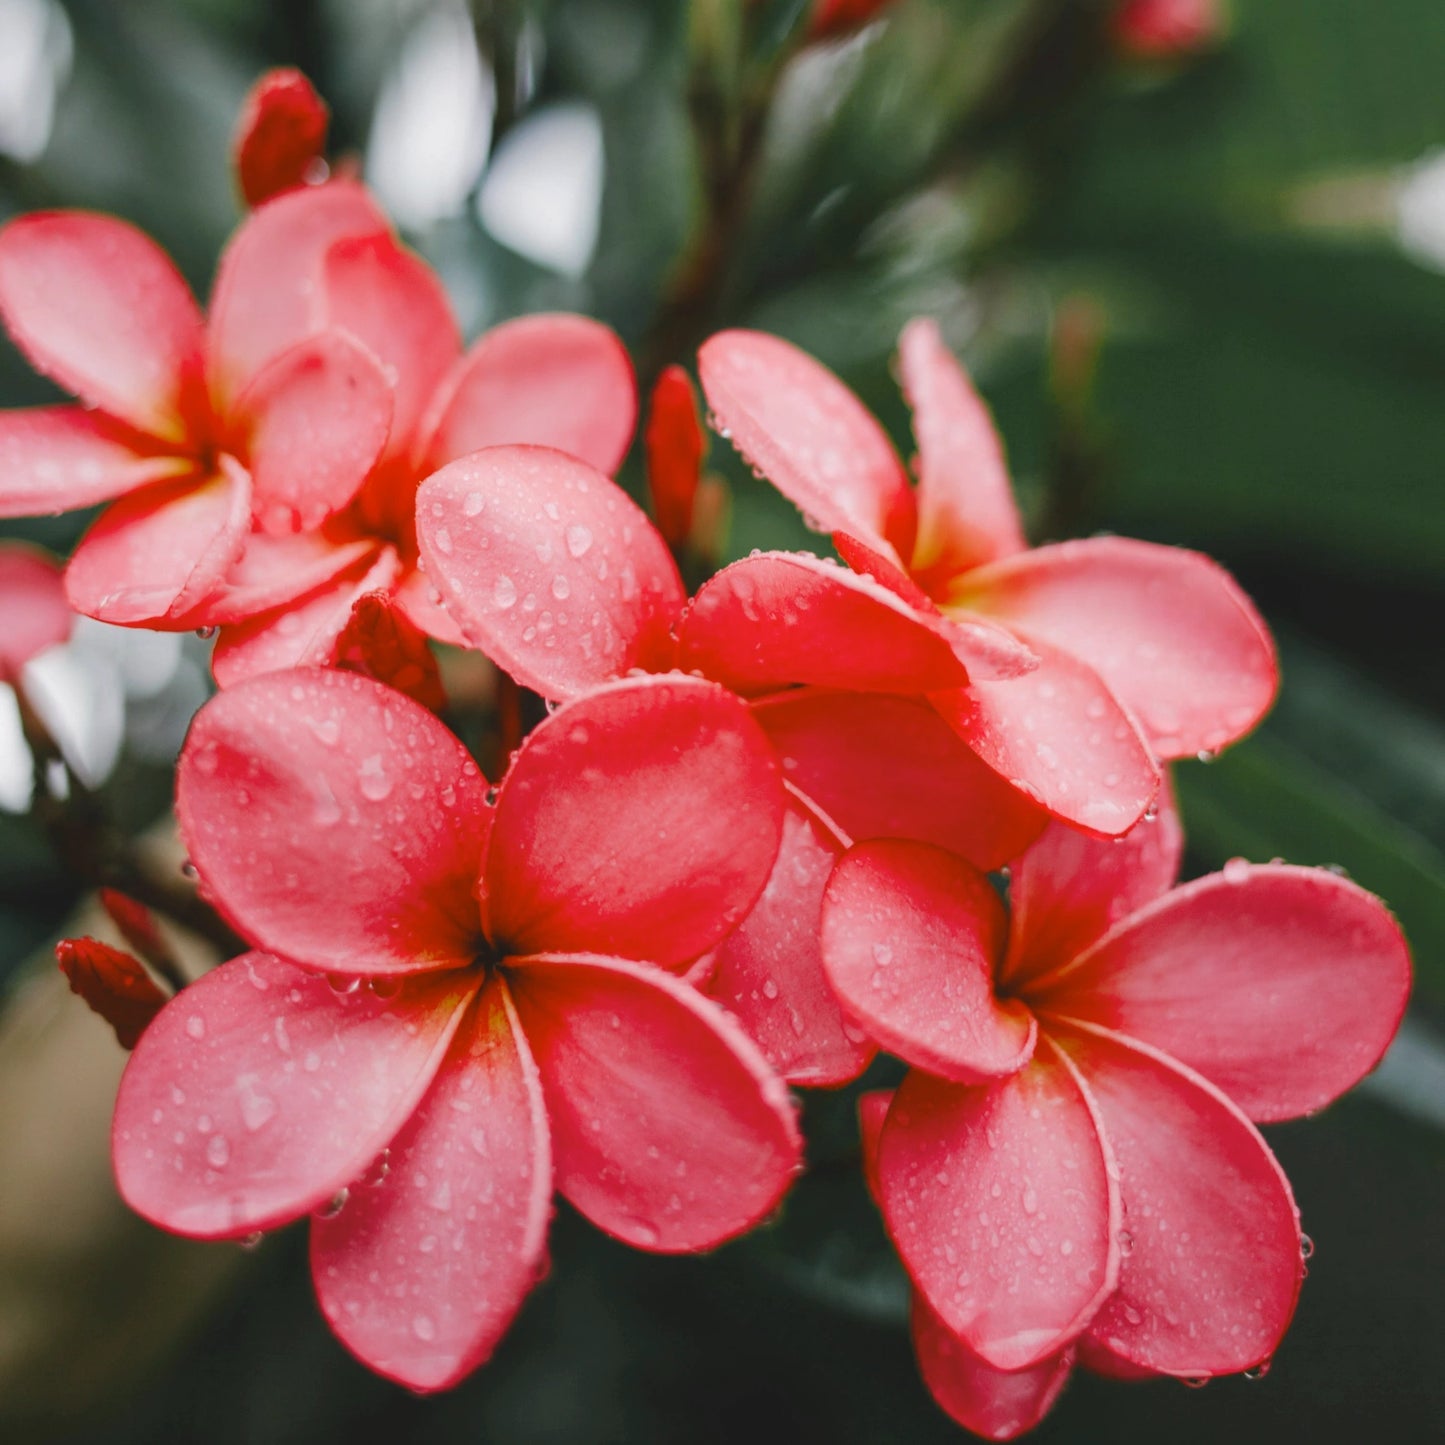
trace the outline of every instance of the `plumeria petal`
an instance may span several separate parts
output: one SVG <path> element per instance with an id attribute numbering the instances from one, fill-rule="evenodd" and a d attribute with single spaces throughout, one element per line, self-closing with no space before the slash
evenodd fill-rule
<path id="1" fill-rule="evenodd" d="M 490 937 L 508 952 L 572 951 L 614 954 L 673 966 L 690 961 L 719 941 L 750 909 L 766 885 L 779 845 L 783 797 L 771 748 L 741 702 L 713 684 L 679 677 L 657 677 L 612 684 L 562 708 L 528 736 L 502 783 L 484 876 Z"/>
<path id="2" fill-rule="evenodd" d="M 502 981 L 496 979 L 469 1010 L 429 1090 L 368 1181 L 352 1184 L 344 1207 L 314 1219 L 311 1234 L 312 1272 L 321 1309 L 342 1342 L 370 1368 L 414 1390 L 440 1390 L 456 1383 L 489 1356 L 542 1271 L 552 1188 L 548 1126 L 538 1074 Z"/>
<path id="3" fill-rule="evenodd" d="M 790 343 L 765 333 L 733 330 L 714 335 L 699 351 L 699 373 L 715 423 L 724 436 L 822 531 L 847 531 L 905 558 L 912 550 L 915 504 L 904 469 L 885 433 L 855 395 L 829 370 Z"/>
<path id="4" fill-rule="evenodd" d="M 881 836 L 912 838 L 946 847 L 983 870 L 994 869 L 1020 854 L 1039 834 L 1048 816 L 985 765 L 928 703 L 916 698 L 801 688 L 760 699 L 753 704 L 754 716 L 768 734 L 781 758 L 784 777 L 819 807 L 853 842 Z"/>
<path id="5" fill-rule="evenodd" d="M 826 975 L 846 1008 L 881 1045 L 919 1067 L 953 1081 L 979 1082 L 1016 1072 L 1034 1053 L 1036 1027 L 1030 1010 L 1017 1000 L 997 1000 L 993 990 L 993 966 L 1004 945 L 1007 922 L 1003 907 L 988 880 L 960 858 L 928 844 L 882 838 L 855 846 L 839 861 L 826 888 L 822 907 L 821 948 Z"/>
<path id="6" fill-rule="evenodd" d="M 13 220 L 0 231 L 0 310 L 8 330 L 35 367 L 86 402 L 152 436 L 178 442 L 187 435 L 199 380 L 202 333 L 201 314 L 185 283 L 166 254 L 139 230 L 116 218 L 81 212 L 37 212 Z"/>
<path id="7" fill-rule="evenodd" d="M 879 1171 L 885 1218 L 911 1276 L 944 1325 L 995 1369 L 1015 1370 L 1037 1365 L 1071 1343 L 1113 1289 L 1118 1279 L 1120 1208 L 1112 1161 L 1090 1098 L 1052 1047 L 1042 1038 L 1038 1053 L 1022 1071 L 986 1086 L 962 1086 L 913 1070 L 896 1093 L 879 1142 Z"/>
<path id="8" fill-rule="evenodd" d="M 1090 538 L 1030 550 L 959 578 L 957 597 L 966 606 L 1020 628 L 1073 654 L 1093 669 L 1137 719 L 1157 756 L 1167 759 L 1218 750 L 1253 728 L 1271 704 L 1278 684 L 1278 666 L 1268 632 L 1252 605 L 1224 569 L 1198 553 L 1124 538 Z"/>
<path id="9" fill-rule="evenodd" d="M 1009 890 L 1011 923 L 1008 953 L 999 975 L 1000 984 L 1016 990 L 1068 965 L 1116 923 L 1166 893 L 1176 881 L 1184 845 L 1183 832 L 1167 776 L 1150 813 L 1122 837 L 1098 839 L 1062 823 L 1053 823 L 1012 865 Z"/>
<path id="10" fill-rule="evenodd" d="M 859 1096 L 857 1104 L 861 1161 L 865 1183 L 874 1202 L 881 1208 L 882 1190 L 878 1172 L 878 1154 L 883 1128 L 896 1091 L 889 1089 L 871 1090 Z"/>
<path id="11" fill-rule="evenodd" d="M 16 542 L 0 541 L 0 614 L 5 620 L 4 632 L 0 634 L 0 681 L 15 677 L 26 662 L 48 648 L 67 641 L 76 617 L 66 601 L 61 568 L 56 560 L 38 548 Z"/>
<path id="12" fill-rule="evenodd" d="M 668 629 L 685 605 L 685 591 L 665 542 L 633 502 L 606 475 L 562 452 L 543 447 L 497 446 L 455 462 L 428 478 L 417 494 L 417 537 L 427 574 L 472 642 L 521 683 L 552 699 L 572 697 L 635 668 L 665 668 L 673 649 Z"/>
<path id="13" fill-rule="evenodd" d="M 224 625 L 256 617 L 304 597 L 338 578 L 342 573 L 361 565 L 368 568 L 378 549 L 370 538 L 332 539 L 322 532 L 290 533 L 277 537 L 253 531 L 247 538 L 242 552 L 226 575 L 220 590 L 207 602 L 205 622 L 209 625 Z"/>
<path id="14" fill-rule="evenodd" d="M 302 72 L 289 68 L 279 68 L 266 72 L 249 90 L 238 119 L 233 145 L 238 183 L 247 205 L 255 207 L 283 192 L 303 184 L 322 161 L 330 112 Z"/>
<path id="15" fill-rule="evenodd" d="M 385 591 L 366 592 L 354 603 L 349 620 L 336 645 L 335 666 L 375 679 L 408 695 L 432 712 L 439 712 L 447 705 L 437 660 L 428 646 L 426 636 L 416 628 Z"/>
<path id="16" fill-rule="evenodd" d="M 913 412 L 914 433 L 919 447 L 918 534 L 909 569 L 925 584 L 941 587 L 950 577 L 983 563 L 1024 551 L 1026 545 L 999 437 L 986 406 L 943 341 L 935 321 L 919 318 L 903 329 L 898 356 L 902 383 Z"/>
<path id="17" fill-rule="evenodd" d="M 1160 787 L 1160 773 L 1141 734 L 1096 673 L 1072 656 L 1030 635 L 1026 640 L 1042 662 L 1035 672 L 1003 682 L 976 681 L 971 687 L 931 697 L 941 714 L 994 771 L 1054 816 L 1096 835 L 1115 836 L 1125 833 L 1142 817 Z"/>
<path id="18" fill-rule="evenodd" d="M 260 526 L 269 533 L 311 531 L 351 501 L 383 450 L 391 421 L 391 390 L 376 358 L 341 333 L 324 332 L 299 342 L 270 361 L 241 393 L 234 404 L 233 441 L 247 461 L 253 479 L 255 515 Z"/>
<path id="19" fill-rule="evenodd" d="M 1303 1273 L 1297 1213 L 1286 1177 L 1261 1137 L 1234 1105 L 1208 1083 L 1171 1059 L 1135 1041 L 1049 1020 L 1045 1026 L 1086 1078 L 1120 1171 L 1124 1236 L 1117 1291 L 1102 1307 L 1089 1330 L 1112 1354 L 1143 1368 L 1188 1378 L 1252 1369 L 1272 1356 L 1293 1314 Z"/>
<path id="20" fill-rule="evenodd" d="M 167 1002 L 167 995 L 161 991 L 138 959 L 119 949 L 90 937 L 63 939 L 56 946 L 57 960 L 71 991 L 112 1027 L 120 1047 L 130 1051 Z"/>
<path id="21" fill-rule="evenodd" d="M 1377 1065 L 1398 1027 L 1410 992 L 1409 945 L 1379 899 L 1328 871 L 1275 865 L 1253 867 L 1241 862 L 1173 891 L 1123 923 L 1037 998 L 1040 1008 L 1097 1023 L 1146 1042 L 1208 1078 L 1252 1119 L 1271 1122 L 1321 1109 Z"/>
<path id="22" fill-rule="evenodd" d="M 708 440 L 697 415 L 697 404 L 692 384 L 683 368 L 672 364 L 664 369 L 654 387 L 645 437 L 649 494 L 657 528 L 672 549 L 685 547 L 691 534 L 694 505 Z"/>
<path id="23" fill-rule="evenodd" d="M 64 512 L 109 500 L 150 483 L 194 468 L 190 457 L 139 453 L 127 431 L 102 416 L 71 405 L 0 410 L 0 518 Z"/>
<path id="24" fill-rule="evenodd" d="M 775 1208 L 799 1164 L 801 1143 L 787 1091 L 739 1026 L 688 985 L 653 967 L 604 958 L 547 956 L 514 961 L 508 973 L 519 1017 L 541 1074 L 553 1139 L 557 1188 L 584 1214 L 605 1231 L 638 1247 L 663 1252 L 686 1252 L 711 1248 L 751 1227 Z"/>
<path id="25" fill-rule="evenodd" d="M 186 629 L 197 625 L 197 612 L 218 589 L 243 549 L 252 514 L 249 476 L 232 463 L 210 478 L 163 482 L 120 499 L 99 517 L 78 545 L 67 569 L 66 584 L 70 604 L 78 611 L 106 622 L 162 629 Z"/>
<path id="26" fill-rule="evenodd" d="M 434 640 L 453 646 L 465 648 L 470 645 L 459 625 L 447 610 L 436 587 L 427 576 L 416 568 L 411 568 L 403 574 L 394 591 L 394 601 L 401 612 L 420 630 Z"/>
<path id="27" fill-rule="evenodd" d="M 521 317 L 490 330 L 474 344 L 440 388 L 425 423 L 420 470 L 423 475 L 473 451 L 496 445 L 528 444 L 557 448 L 610 475 L 620 464 L 630 444 L 637 417 L 636 384 L 628 354 L 616 334 L 599 322 L 577 315 L 551 314 Z"/>
<path id="28" fill-rule="evenodd" d="M 974 1353 L 945 1325 L 921 1297 L 915 1296 L 911 1318 L 912 1337 L 922 1376 L 935 1401 L 956 1423 L 986 1440 L 1009 1441 L 1037 1425 L 1050 1410 L 1070 1377 L 1074 1358 L 1073 1348 L 1066 1349 L 1025 1370 L 1010 1372 L 998 1371 Z"/>
<path id="29" fill-rule="evenodd" d="M 172 1232 L 200 1238 L 234 1238 L 285 1223 L 330 1200 L 390 1141 L 437 1070 L 474 980 L 463 974 L 435 975 L 406 983 L 383 998 L 367 987 L 339 993 L 327 978 L 254 952 L 222 965 L 174 998 L 144 1032 L 121 1082 L 111 1134 L 116 1175 L 122 1196 L 137 1212 Z"/>
<path id="30" fill-rule="evenodd" d="M 182 753 L 177 776 L 177 813 L 183 837 L 209 895 L 238 928 L 270 950 L 314 967 L 354 974 L 378 974 L 471 963 L 478 950 L 478 915 L 473 893 L 490 812 L 484 803 L 485 781 L 458 740 L 426 709 L 376 682 L 350 673 L 309 670 L 269 674 L 218 694 L 198 713 Z"/>
<path id="31" fill-rule="evenodd" d="M 834 864 L 848 843 L 794 795 L 785 810 L 781 846 L 765 890 L 745 920 L 721 944 L 704 992 L 729 1010 L 757 1043 L 771 1066 L 789 1083 L 813 1086 L 840 1085 L 860 1075 L 876 1051 L 859 1029 L 846 1019 L 824 973 L 819 944 L 819 918 L 824 889 Z"/>

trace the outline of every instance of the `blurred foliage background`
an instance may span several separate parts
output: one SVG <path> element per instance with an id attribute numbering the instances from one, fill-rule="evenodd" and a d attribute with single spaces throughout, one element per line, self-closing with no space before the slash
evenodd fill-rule
<path id="1" fill-rule="evenodd" d="M 758 325 L 795 339 L 846 376 L 906 447 L 907 419 L 888 368 L 900 324 L 916 313 L 937 315 L 997 411 L 1036 541 L 1109 529 L 1208 550 L 1235 571 L 1279 633 L 1286 677 L 1281 702 L 1260 733 L 1215 763 L 1178 770 L 1196 872 L 1238 855 L 1340 866 L 1392 904 L 1416 948 L 1418 995 L 1400 1042 L 1376 1078 L 1321 1119 L 1270 1131 L 1318 1247 L 1295 1326 L 1267 1381 L 1121 1387 L 1078 1378 L 1038 1440 L 1421 1441 L 1445 1437 L 1445 1238 L 1445 675 L 1438 643 L 1445 573 L 1445 10 L 1433 0 L 1237 0 L 1216 43 L 1175 62 L 1128 59 L 1110 43 L 1107 0 L 897 0 L 879 24 L 787 56 L 803 1 L 702 0 L 0 0 L 0 216 L 55 204 L 118 211 L 161 239 L 202 295 L 236 213 L 228 137 L 245 87 L 267 65 L 299 64 L 333 105 L 333 134 L 446 281 L 468 335 L 518 312 L 570 308 L 605 318 L 633 345 L 644 379 L 722 324 Z M 42 1349 L 12 1322 L 63 1287 L 0 1250 L 0 1436 L 123 1445 L 395 1439 L 549 1445 L 719 1441 L 926 1442 L 960 1438 L 916 1381 L 904 1326 L 905 1289 L 856 1177 L 851 1094 L 808 1101 L 813 1169 L 774 1228 L 707 1261 L 650 1260 L 613 1245 L 565 1210 L 554 1233 L 555 1268 L 491 1363 L 452 1395 L 422 1401 L 363 1372 L 331 1338 L 310 1301 L 298 1231 L 216 1264 L 166 1266 L 139 1227 L 102 1243 L 116 1258 L 63 1284 L 84 1306 Z M 161 685 L 140 692 L 106 796 L 130 828 L 159 816 L 204 653 L 190 640 Z M 80 901 L 26 818 L 0 813 L 0 985 L 21 994 L 24 962 Z M 729 557 L 759 546 L 813 545 L 791 508 L 714 442 L 712 463 L 734 485 Z M 53 394 L 0 342 L 0 404 L 36 403 Z M 4 527 L 64 551 L 84 520 L 67 516 Z M 24 1190 L 0 1159 L 0 1196 Z"/>

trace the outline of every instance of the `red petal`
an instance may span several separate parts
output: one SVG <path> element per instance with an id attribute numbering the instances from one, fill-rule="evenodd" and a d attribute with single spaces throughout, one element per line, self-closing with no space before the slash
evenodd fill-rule
<path id="1" fill-rule="evenodd" d="M 882 1191 L 878 1173 L 878 1153 L 883 1127 L 896 1090 L 879 1089 L 858 1096 L 858 1115 L 860 1134 L 860 1149 L 863 1174 L 870 1195 L 881 1210 Z"/>
<path id="2" fill-rule="evenodd" d="M 964 371 L 943 342 L 935 321 L 917 318 L 906 327 L 900 340 L 899 361 L 904 389 L 914 413 L 913 423 L 919 450 L 918 533 L 910 568 L 935 595 L 942 595 L 950 578 L 982 563 L 1023 551 L 1026 545 L 1000 441 L 988 410 Z"/>
<path id="3" fill-rule="evenodd" d="M 267 532 L 281 533 L 312 530 L 352 500 L 383 450 L 391 420 L 391 391 L 379 364 L 367 351 L 337 332 L 325 332 L 302 341 L 271 360 L 241 394 L 234 406 L 236 441 L 252 472 L 256 521 Z"/>
<path id="4" fill-rule="evenodd" d="M 322 533 L 305 533 L 274 536 L 253 532 L 246 538 L 244 549 L 227 574 L 221 589 L 205 606 L 205 623 L 218 626 L 250 619 L 306 596 L 364 561 L 369 567 L 378 547 L 370 537 L 335 542 Z"/>
<path id="5" fill-rule="evenodd" d="M 762 332 L 725 331 L 708 340 L 699 351 L 699 372 L 716 428 L 821 530 L 849 532 L 908 556 L 912 545 L 916 510 L 906 474 L 886 434 L 853 393 L 827 368 L 790 343 Z"/>
<path id="6" fill-rule="evenodd" d="M 1069 964 L 1121 919 L 1170 890 L 1178 875 L 1184 838 L 1167 776 L 1153 811 L 1121 838 L 1098 839 L 1056 822 L 1013 864 L 1009 889 L 1011 920 L 1009 951 L 999 978 L 1014 992 Z"/>
<path id="7" fill-rule="evenodd" d="M 393 381 L 393 414 L 388 456 L 410 453 L 424 408 L 461 352 L 461 336 L 440 279 L 423 260 L 384 232 L 340 240 L 326 252 L 322 274 L 324 321 L 357 337 L 382 364 Z"/>
<path id="8" fill-rule="evenodd" d="M 1094 538 L 1038 548 L 962 578 L 968 605 L 1044 639 L 1084 661 L 1139 721 L 1157 756 L 1167 759 L 1218 750 L 1250 730 L 1270 707 L 1279 679 L 1273 645 L 1261 618 L 1230 576 L 1206 557 L 1185 550 L 1119 538 Z"/>
<path id="9" fill-rule="evenodd" d="M 1066 1349 L 1023 1371 L 1005 1372 L 995 1369 L 967 1348 L 939 1319 L 923 1299 L 915 1295 L 912 1313 L 912 1336 L 921 1372 L 932 1397 L 955 1422 L 984 1439 L 1002 1441 L 1013 1439 L 1036 1426 L 1049 1413 L 1070 1376 L 1074 1359 L 1074 1349 Z"/>
<path id="10" fill-rule="evenodd" d="M 32 365 L 86 402 L 151 435 L 175 441 L 186 437 L 199 375 L 202 336 L 200 312 L 186 285 L 166 254 L 139 230 L 116 218 L 80 212 L 37 212 L 11 221 L 0 233 L 0 311 L 11 334 Z"/>
<path id="11" fill-rule="evenodd" d="M 848 845 L 794 797 L 785 811 L 781 846 L 766 888 L 747 918 L 720 946 L 711 977 L 703 991 L 734 1015 L 758 1044 L 771 1067 L 790 1083 L 811 1086 L 836 1086 L 857 1077 L 877 1052 L 847 1019 L 825 977 L 819 945 L 819 920 L 824 888 L 834 864 Z"/>
<path id="12" fill-rule="evenodd" d="M 112 1150 L 120 1194 L 141 1215 L 172 1232 L 199 1238 L 233 1238 L 283 1224 L 326 1202 L 359 1174 L 401 1127 L 436 1071 L 476 980 L 458 973 L 410 980 L 384 998 L 366 987 L 339 993 L 326 978 L 253 952 L 218 967 L 176 997 L 147 1029 L 123 1076 L 113 1121 Z"/>
<path id="13" fill-rule="evenodd" d="M 1091 1324 L 1091 1332 L 1110 1352 L 1139 1367 L 1185 1377 L 1202 1377 L 1252 1368 L 1271 1358 L 1292 1316 L 1302 1276 L 1298 1218 L 1286 1178 L 1263 1140 L 1238 1110 L 1206 1081 L 1164 1056 L 1133 1041 L 1075 1030 L 1051 1020 L 1047 1026 L 1084 1074 L 1119 1166 L 1124 1209 L 1118 1289 Z"/>
<path id="14" fill-rule="evenodd" d="M 783 796 L 771 748 L 742 703 L 716 686 L 695 679 L 639 678 L 604 688 L 555 712 L 528 737 L 502 783 L 485 873 L 490 938 L 507 952 L 595 952 L 675 966 L 690 961 L 719 941 L 747 913 L 763 890 L 778 850 Z"/>
<path id="15" fill-rule="evenodd" d="M 827 886 L 822 909 L 821 946 L 826 975 L 847 1009 L 885 1048 L 919 1067 L 954 1081 L 977 1082 L 1013 1073 L 1034 1053 L 1036 1027 L 1029 1009 L 1016 1000 L 996 1000 L 993 989 L 993 967 L 1004 946 L 1008 920 L 989 880 L 954 855 L 927 844 L 898 840 L 877 840 L 856 845 L 840 860 Z"/>
<path id="16" fill-rule="evenodd" d="M 417 494 L 417 536 L 427 575 L 472 642 L 521 683 L 550 698 L 569 698 L 636 668 L 665 667 L 673 648 L 667 631 L 687 600 L 667 545 L 636 506 L 611 480 L 586 464 L 553 449 L 499 446 L 452 463 L 428 479 Z"/>
<path id="17" fill-rule="evenodd" d="M 88 506 L 120 496 L 146 484 L 194 468 L 190 457 L 138 454 L 122 429 L 103 417 L 78 407 L 58 406 L 0 411 L 0 518 L 58 513 Z"/>
<path id="18" fill-rule="evenodd" d="M 630 443 L 637 416 L 636 384 L 627 351 L 612 330 L 586 317 L 564 314 L 525 316 L 493 328 L 473 345 L 438 392 L 424 429 L 421 475 L 484 447 L 527 443 L 559 449 L 610 475 L 619 467 Z"/>
<path id="19" fill-rule="evenodd" d="M 248 475 L 233 464 L 219 474 L 200 480 L 189 478 L 157 484 L 119 500 L 100 516 L 78 545 L 66 571 L 66 586 L 70 604 L 78 611 L 106 622 L 165 630 L 185 630 L 197 625 L 196 612 L 216 592 L 243 549 L 250 522 L 251 493 Z"/>
<path id="20" fill-rule="evenodd" d="M 4 632 L 0 634 L 0 681 L 15 676 L 26 662 L 48 648 L 68 640 L 75 617 L 67 603 L 60 564 L 47 553 L 22 543 L 0 540 L 0 614 L 5 620 Z"/>
<path id="21" fill-rule="evenodd" d="M 819 807 L 854 842 L 876 837 L 914 838 L 950 849 L 981 869 L 994 869 L 1018 855 L 1039 833 L 1048 816 L 990 770 L 926 702 L 915 698 L 806 689 L 781 693 L 754 703 L 754 716 L 771 738 L 782 762 L 784 777 Z"/>
<path id="22" fill-rule="evenodd" d="M 1037 1365 L 1073 1341 L 1115 1287 L 1118 1274 L 1120 1209 L 1111 1158 L 1090 1099 L 1062 1059 L 1042 1039 L 1038 1054 L 1021 1072 L 986 1086 L 959 1086 L 913 1070 L 898 1091 L 883 1128 L 879 1160 L 885 1218 L 911 1277 L 947 1327 L 994 1368 L 1012 1370 Z"/>
<path id="23" fill-rule="evenodd" d="M 1270 865 L 1255 868 L 1236 860 L 1225 871 L 1178 888 L 1120 926 L 1038 999 L 1040 1008 L 1095 1022 L 1142 1040 L 1208 1078 L 1251 1118 L 1269 1123 L 1317 1110 L 1332 1101 L 1376 1066 L 1394 1035 L 1409 996 L 1410 951 L 1396 923 L 1378 898 L 1327 871 Z"/>
<path id="24" fill-rule="evenodd" d="M 335 666 L 377 680 L 409 696 L 432 712 L 441 712 L 447 701 L 436 659 L 428 645 L 426 636 L 413 625 L 385 592 L 369 592 L 358 598 L 337 644 Z"/>
<path id="25" fill-rule="evenodd" d="M 433 715 L 409 699 L 356 674 L 309 670 L 258 677 L 213 697 L 193 722 L 177 771 L 177 813 L 183 837 L 208 893 L 242 931 L 268 949 L 311 966 L 351 974 L 374 974 L 471 963 L 477 952 L 479 921 L 473 890 L 490 813 L 484 802 L 485 782 L 465 750 Z"/>
<path id="26" fill-rule="evenodd" d="M 233 146 L 238 181 L 246 203 L 254 207 L 283 192 L 303 184 L 323 159 L 330 112 L 305 76 L 298 69 L 280 68 L 266 72 L 255 82 L 244 101 L 235 132 Z"/>
<path id="27" fill-rule="evenodd" d="M 384 1156 L 387 1168 L 379 1182 L 353 1185 L 341 1211 L 314 1219 L 311 1234 L 312 1272 L 322 1311 L 343 1344 L 372 1369 L 414 1390 L 439 1390 L 456 1383 L 489 1357 L 542 1270 L 552 1188 L 548 1127 L 537 1070 L 500 980 L 469 1010 L 430 1089 Z"/>
<path id="28" fill-rule="evenodd" d="M 1042 661 L 1037 671 L 1003 682 L 977 681 L 968 689 L 933 695 L 932 702 L 979 756 L 1008 782 L 1053 815 L 1099 836 L 1116 836 L 1127 832 L 1143 815 L 1159 789 L 1160 774 L 1140 733 L 1098 676 L 1076 658 L 1030 636 L 1028 643 Z"/>
<path id="29" fill-rule="evenodd" d="M 673 549 L 685 548 L 691 534 L 693 510 L 707 444 L 706 436 L 699 421 L 694 390 L 686 372 L 679 365 L 665 367 L 652 391 L 650 416 L 646 430 L 647 477 L 653 513 L 660 533 Z"/>
<path id="30" fill-rule="evenodd" d="M 140 1037 L 167 1002 L 167 997 L 153 981 L 141 963 L 129 954 L 93 938 L 63 939 L 56 946 L 57 959 L 72 991 L 111 1026 L 121 1047 L 127 1050 L 134 1049 Z"/>
<path id="31" fill-rule="evenodd" d="M 800 1164 L 801 1143 L 788 1094 L 742 1029 L 692 988 L 655 968 L 612 959 L 553 956 L 514 961 L 509 976 L 517 1011 L 540 1070 L 553 1137 L 557 1187 L 582 1213 L 607 1232 L 642 1249 L 686 1253 L 711 1248 L 753 1226 L 776 1206 Z"/>
<path id="32" fill-rule="evenodd" d="M 387 232 L 386 220 L 361 186 L 349 182 L 335 181 L 282 194 L 253 213 L 236 232 L 221 259 L 214 286 L 208 322 L 208 376 L 212 397 L 221 409 L 268 361 L 322 327 L 320 280 L 323 257 L 339 239 Z"/>

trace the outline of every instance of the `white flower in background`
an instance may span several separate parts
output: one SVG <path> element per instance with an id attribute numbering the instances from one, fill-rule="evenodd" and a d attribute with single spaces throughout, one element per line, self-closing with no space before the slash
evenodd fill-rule
<path id="1" fill-rule="evenodd" d="M 25 165 L 40 158 L 50 138 L 58 93 L 69 77 L 73 51 L 71 27 L 64 10 L 52 0 L 0 0 L 0 152 Z"/>

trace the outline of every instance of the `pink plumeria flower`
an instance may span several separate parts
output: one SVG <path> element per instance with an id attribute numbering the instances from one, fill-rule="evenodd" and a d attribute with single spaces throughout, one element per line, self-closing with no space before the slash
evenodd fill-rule
<path id="1" fill-rule="evenodd" d="M 1397 1029 L 1410 987 L 1409 949 L 1380 900 L 1327 871 L 1233 861 L 1223 872 L 1174 888 L 1182 838 L 1170 807 L 1121 842 L 1098 841 L 1054 823 L 1013 867 L 1010 920 L 989 882 L 957 857 L 917 842 L 877 841 L 857 845 L 838 864 L 824 896 L 822 947 L 828 977 L 851 1013 L 881 1044 L 913 1065 L 878 1127 L 874 1185 L 890 1232 L 919 1296 L 914 1328 L 925 1376 L 941 1404 L 970 1429 L 1001 1439 L 1035 1422 L 1054 1399 L 1075 1357 L 1106 1374 L 1202 1378 L 1259 1367 L 1273 1355 L 1293 1314 L 1303 1272 L 1299 1220 L 1287 1180 L 1255 1126 L 1319 1110 L 1374 1068 Z"/>
<path id="2" fill-rule="evenodd" d="M 968 674 L 962 684 L 938 683 L 933 702 L 990 767 L 1063 820 L 1100 835 L 1124 834 L 1144 814 L 1160 784 L 1156 761 L 1218 750 L 1246 733 L 1270 706 L 1278 680 L 1274 652 L 1264 625 L 1231 578 L 1205 557 L 1179 549 L 1106 536 L 1029 549 L 1011 493 L 1001 447 L 985 408 L 930 321 L 918 320 L 904 330 L 899 358 L 920 452 L 916 491 L 883 430 L 846 386 L 811 357 L 776 337 L 738 330 L 715 335 L 700 351 L 701 380 L 717 424 L 751 462 L 833 539 L 842 556 L 916 622 L 951 638 Z M 717 592 L 721 628 L 737 627 L 739 612 L 780 609 L 775 559 L 738 564 L 733 607 Z M 809 657 L 800 646 L 790 662 L 796 682 L 814 682 L 837 666 L 832 656 Z M 1003 638 L 1030 657 L 1032 670 L 1010 665 Z"/>
<path id="3" fill-rule="evenodd" d="M 448 1387 L 487 1357 L 540 1273 L 554 1187 L 603 1230 L 640 1248 L 671 1253 L 707 1249 L 749 1228 L 773 1209 L 798 1165 L 800 1144 L 787 1091 L 740 1028 L 676 975 L 724 936 L 759 895 L 777 850 L 782 795 L 769 747 L 743 707 L 718 687 L 689 678 L 645 678 L 604 688 L 549 717 L 522 745 L 494 801 L 468 753 L 430 712 L 376 682 L 329 669 L 272 673 L 220 694 L 199 713 L 179 764 L 178 818 L 204 889 L 259 951 L 222 965 L 172 1002 L 146 1031 L 122 1081 L 114 1122 L 114 1167 L 125 1200 L 161 1227 L 199 1238 L 239 1238 L 320 1210 L 311 1227 L 313 1276 L 324 1313 L 341 1340 L 373 1369 L 419 1390 Z"/>

